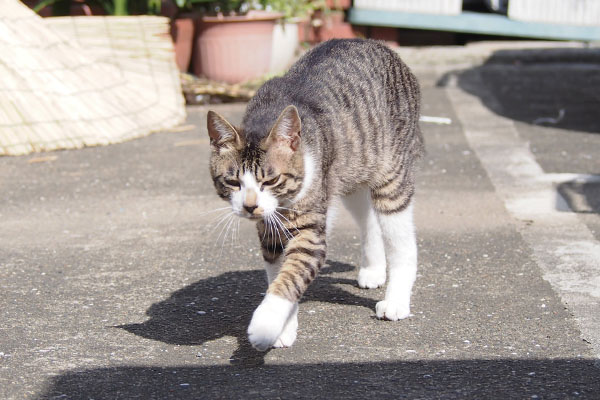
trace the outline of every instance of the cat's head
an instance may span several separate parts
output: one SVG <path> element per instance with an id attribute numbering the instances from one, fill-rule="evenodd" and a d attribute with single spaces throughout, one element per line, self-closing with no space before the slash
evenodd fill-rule
<path id="1" fill-rule="evenodd" d="M 262 135 L 263 139 L 256 143 L 246 140 L 243 130 L 235 128 L 216 112 L 208 111 L 207 126 L 211 144 L 210 172 L 218 195 L 231 203 L 232 209 L 237 215 L 253 219 L 268 218 L 277 211 L 278 207 L 290 207 L 294 202 L 301 191 L 305 172 L 303 155 L 304 151 L 301 138 L 301 121 L 295 106 L 287 106 L 280 115 L 269 131 Z"/>

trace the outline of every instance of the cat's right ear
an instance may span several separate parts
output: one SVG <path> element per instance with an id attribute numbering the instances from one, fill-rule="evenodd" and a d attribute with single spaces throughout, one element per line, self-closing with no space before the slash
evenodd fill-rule
<path id="1" fill-rule="evenodd" d="M 216 112 L 209 110 L 207 116 L 207 127 L 210 140 L 211 146 L 219 150 L 229 148 L 235 148 L 240 146 L 241 140 L 239 135 L 235 128 L 220 115 Z"/>

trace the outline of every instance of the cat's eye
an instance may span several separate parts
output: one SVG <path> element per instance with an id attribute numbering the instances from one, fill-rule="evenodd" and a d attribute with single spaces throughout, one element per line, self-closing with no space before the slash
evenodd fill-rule
<path id="1" fill-rule="evenodd" d="M 225 178 L 224 181 L 225 184 L 229 186 L 231 186 L 235 188 L 240 188 L 240 184 L 239 181 Z"/>
<path id="2" fill-rule="evenodd" d="M 267 181 L 262 182 L 262 186 L 272 186 L 276 184 L 279 181 L 280 175 L 277 176 Z"/>

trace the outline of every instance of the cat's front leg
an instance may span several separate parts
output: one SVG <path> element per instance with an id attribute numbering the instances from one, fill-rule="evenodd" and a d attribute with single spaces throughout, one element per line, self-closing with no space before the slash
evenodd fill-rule
<path id="1" fill-rule="evenodd" d="M 324 215 L 304 216 L 294 223 L 298 233 L 286 244 L 281 268 L 270 284 L 266 296 L 254 313 L 248 329 L 249 342 L 258 350 L 264 351 L 273 346 L 278 347 L 288 347 L 294 341 L 297 327 L 297 304 L 306 289 L 315 277 L 325 260 L 325 219 Z"/>
<path id="2" fill-rule="evenodd" d="M 253 347 L 260 351 L 265 351 L 274 345 L 283 333 L 289 318 L 293 315 L 294 308 L 297 308 L 297 303 L 271 293 L 267 293 L 265 297 L 253 314 L 248 330 L 248 338 Z"/>
<path id="3" fill-rule="evenodd" d="M 298 322 L 298 303 L 295 303 L 291 315 L 288 320 L 282 332 L 277 339 L 273 345 L 273 347 L 278 348 L 286 348 L 291 346 L 295 341 L 297 336 Z"/>
<path id="4" fill-rule="evenodd" d="M 282 332 L 272 346 L 276 348 L 281 348 L 290 347 L 295 341 L 297 336 L 298 320 L 297 316 L 298 314 L 298 303 L 295 303 L 291 314 L 286 323 Z M 270 285 L 277 276 L 281 268 L 283 257 L 272 252 L 267 249 L 263 249 L 264 263 L 268 285 Z"/>

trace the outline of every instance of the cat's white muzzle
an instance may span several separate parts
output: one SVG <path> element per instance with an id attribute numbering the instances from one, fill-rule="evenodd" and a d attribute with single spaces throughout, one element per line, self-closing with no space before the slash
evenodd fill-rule
<path id="1" fill-rule="evenodd" d="M 232 209 L 236 215 L 253 220 L 263 218 L 267 219 L 276 209 L 279 201 L 266 189 L 261 189 L 255 178 L 250 172 L 245 172 L 240 181 L 240 190 L 234 192 L 231 198 Z"/>

